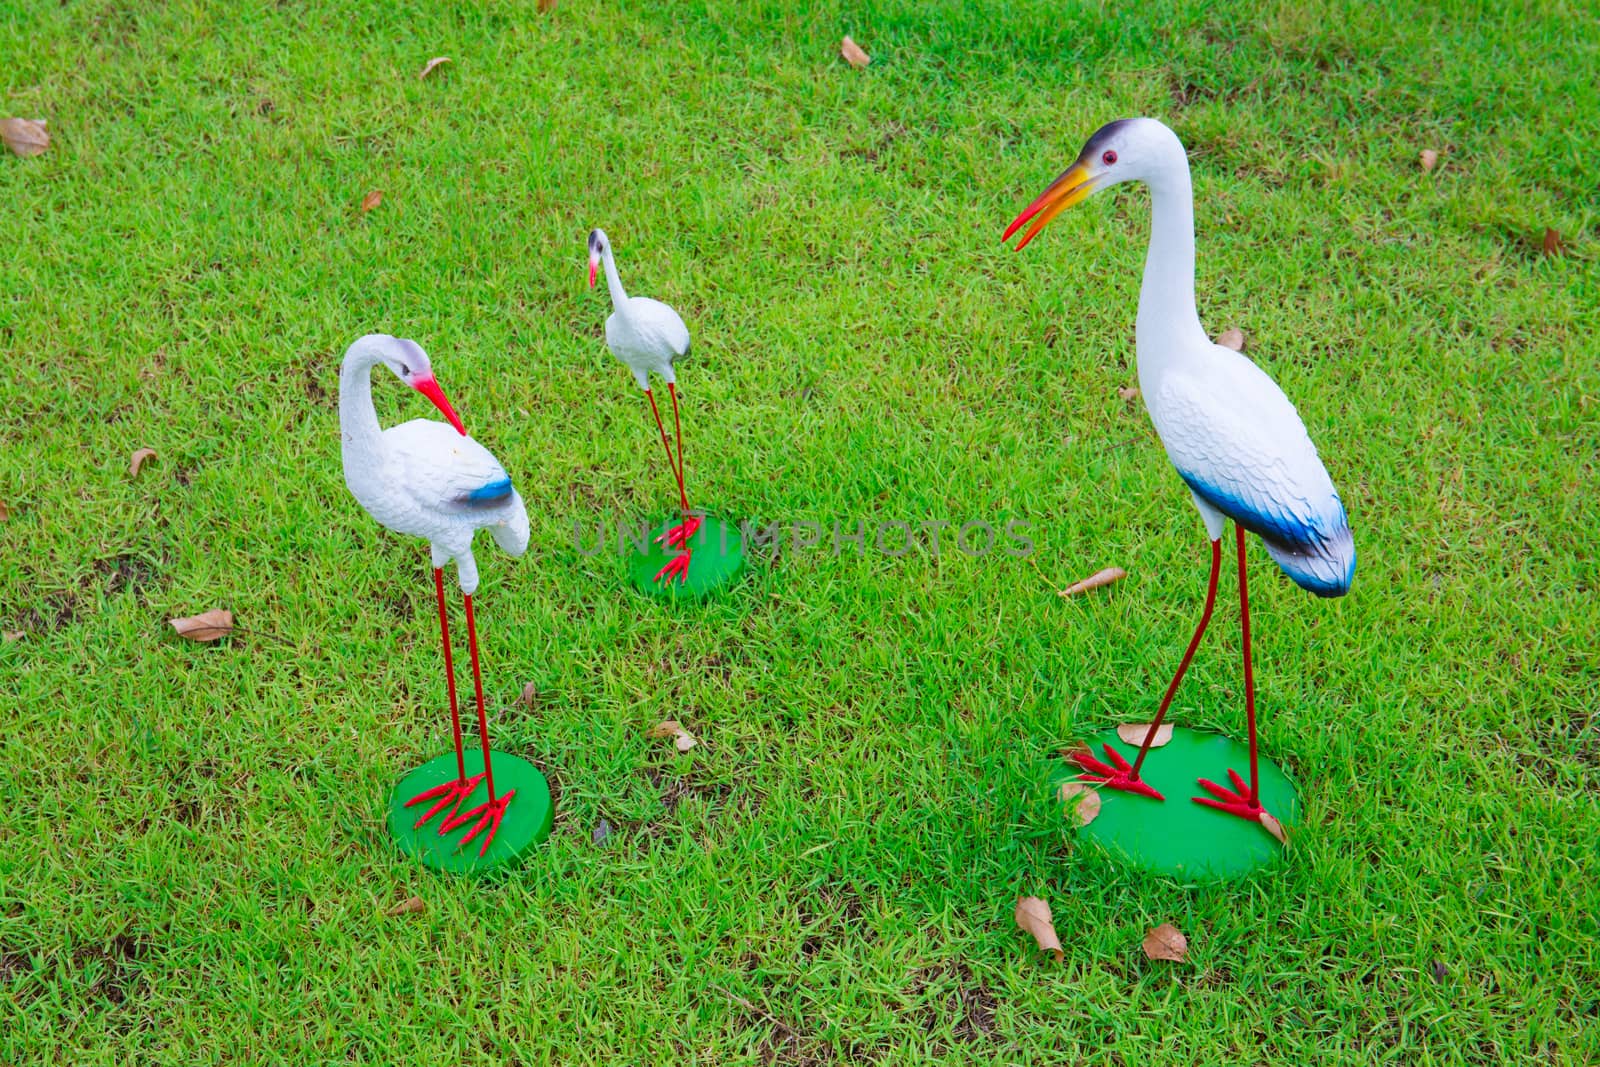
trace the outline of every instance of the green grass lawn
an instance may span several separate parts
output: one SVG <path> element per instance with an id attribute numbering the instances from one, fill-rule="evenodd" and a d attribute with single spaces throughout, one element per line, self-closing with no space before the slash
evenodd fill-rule
<path id="1" fill-rule="evenodd" d="M 25 635 L 0 647 L 0 1063 L 642 1063 L 1581 1064 L 1600 1059 L 1600 755 L 1596 741 L 1600 226 L 1595 207 L 1600 21 L 1591 5 L 1112 4 L 867 2 L 796 15 L 784 4 L 480 6 L 11 0 L 0 8 L 0 114 L 48 118 L 54 145 L 31 161 L 1 153 L 0 625 Z M 1149 715 L 1199 612 L 1207 551 L 1203 529 L 1129 385 L 1148 197 L 1128 189 L 1069 213 L 1019 257 L 998 235 L 1104 120 L 1159 115 L 1191 147 L 1198 203 L 1200 313 L 1213 333 L 1235 324 L 1302 412 L 1349 509 L 1362 562 L 1350 597 L 1320 602 L 1287 583 L 1255 545 L 1253 596 L 1263 748 L 1299 781 L 1306 814 L 1287 864 L 1236 886 L 1190 889 L 1136 878 L 1075 843 L 1039 786 L 1075 735 Z M 419 339 L 473 433 L 505 460 L 534 516 L 530 553 L 513 562 L 481 538 L 479 608 L 496 741 L 547 769 L 560 790 L 554 836 L 522 869 L 480 883 L 431 874 L 402 861 L 382 828 L 386 790 L 449 743 L 425 546 L 378 530 L 342 485 L 336 367 L 347 343 L 374 329 Z M 675 495 L 637 391 L 600 339 L 608 301 L 585 287 L 585 232 L 606 226 L 630 290 L 675 304 L 695 337 L 684 380 L 686 461 L 696 501 L 753 520 L 1032 522 L 1035 557 L 778 551 L 725 600 L 668 610 L 627 590 L 623 560 L 574 548 L 573 522 L 665 512 Z M 1243 734 L 1235 610 L 1229 593 L 1174 709 L 1178 723 Z M 1068 958 L 1057 966 L 1012 925 L 1022 894 L 1049 900 Z M 249 632 L 212 646 L 180 642 L 165 619 L 226 605 Z M 1190 937 L 1188 963 L 1146 962 L 1143 931 L 1169 920 Z M 1053 589 L 1109 564 L 1130 574 L 1110 590 L 1062 601 Z M 375 390 L 386 423 L 431 411 L 385 375 Z M 678 718 L 702 743 L 683 757 L 648 728 Z M 875 57 L 862 72 L 837 58 L 845 32 Z M 129 453 L 159 451 L 134 480 Z M 385 916 L 414 894 L 425 912 Z"/>

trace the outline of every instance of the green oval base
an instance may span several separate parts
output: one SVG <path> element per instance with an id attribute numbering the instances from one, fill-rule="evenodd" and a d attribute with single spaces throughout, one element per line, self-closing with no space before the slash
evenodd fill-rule
<path id="1" fill-rule="evenodd" d="M 478 856 L 482 834 L 457 852 L 458 842 L 471 830 L 471 824 L 459 826 L 443 837 L 437 832 L 449 807 L 420 828 L 413 828 L 417 819 L 432 805 L 431 801 L 406 809 L 406 800 L 457 777 L 456 753 L 448 752 L 411 771 L 394 789 L 388 804 L 388 829 L 399 849 L 434 870 L 477 875 L 516 864 L 549 835 L 553 824 L 553 806 L 549 785 L 540 771 L 525 759 L 497 750 L 491 750 L 497 794 L 516 790 L 486 855 Z M 488 801 L 487 783 L 481 782 L 460 808 L 463 812 Z M 470 777 L 484 769 L 481 751 L 467 751 L 464 764 Z"/>
<path id="2" fill-rule="evenodd" d="M 1101 811 L 1095 819 L 1078 830 L 1079 838 L 1096 841 L 1112 856 L 1141 871 L 1170 876 L 1184 882 L 1235 880 L 1279 860 L 1285 848 L 1260 825 L 1193 802 L 1192 797 L 1208 795 L 1196 784 L 1200 777 L 1231 787 L 1227 772 L 1230 766 L 1248 781 L 1249 757 L 1247 745 L 1221 735 L 1178 728 L 1167 745 L 1151 749 L 1141 768 L 1141 777 L 1166 798 L 1165 802 L 1120 790 L 1100 788 Z M 1299 803 L 1294 786 L 1276 765 L 1262 757 L 1258 760 L 1261 805 L 1289 831 L 1299 821 Z M 1086 740 L 1092 752 L 1104 762 L 1103 745 L 1109 743 L 1131 763 L 1139 748 L 1122 742 L 1113 729 Z M 1052 798 L 1063 782 L 1076 779 L 1081 770 L 1065 762 L 1055 767 L 1048 779 Z"/>
<path id="3" fill-rule="evenodd" d="M 632 550 L 627 560 L 630 583 L 641 593 L 663 600 L 697 600 L 726 591 L 744 570 L 746 563 L 740 529 L 713 515 L 703 514 L 703 525 L 689 542 L 692 557 L 685 579 L 681 582 L 675 578 L 656 581 L 655 577 L 668 562 L 677 556 L 677 551 L 664 549 L 656 540 L 682 519 L 675 513 L 651 525 L 645 551 Z"/>

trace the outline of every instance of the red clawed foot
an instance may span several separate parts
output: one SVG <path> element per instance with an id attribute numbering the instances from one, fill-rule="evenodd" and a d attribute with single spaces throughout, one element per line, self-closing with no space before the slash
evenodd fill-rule
<path id="1" fill-rule="evenodd" d="M 445 826 L 451 826 L 461 804 L 473 791 L 485 775 L 481 774 L 470 778 L 451 780 L 417 795 L 405 802 L 407 808 L 431 800 L 437 800 L 415 823 L 413 829 L 419 829 L 448 805 L 450 810 L 445 819 Z"/>
<path id="2" fill-rule="evenodd" d="M 1069 758 L 1085 772 L 1079 776 L 1079 780 L 1097 782 L 1107 787 L 1136 793 L 1164 802 L 1164 796 L 1132 773 L 1132 766 L 1108 743 L 1102 746 L 1110 764 L 1101 761 L 1086 747 L 1070 754 Z"/>
<path id="3" fill-rule="evenodd" d="M 667 530 L 656 538 L 656 542 L 668 548 L 679 548 L 687 545 L 690 540 L 699 530 L 703 524 L 703 519 L 696 515 L 688 515 L 683 522 Z"/>
<path id="4" fill-rule="evenodd" d="M 487 833 L 482 839 L 479 854 L 480 859 L 486 854 L 496 834 L 511 800 L 515 794 L 515 789 L 502 794 L 493 801 L 488 801 L 456 818 L 455 826 L 477 818 L 477 822 L 469 832 L 465 834 L 457 846 L 457 851 L 466 846 L 476 836 L 487 828 Z"/>
<path id="5" fill-rule="evenodd" d="M 1208 797 L 1193 797 L 1194 802 L 1258 823 L 1265 811 L 1257 801 L 1252 801 L 1249 796 L 1249 787 L 1239 774 L 1230 768 L 1228 774 L 1234 786 L 1233 791 L 1204 778 L 1198 779 L 1198 784 L 1212 796 Z"/>
<path id="6" fill-rule="evenodd" d="M 685 550 L 666 564 L 655 576 L 655 582 L 661 582 L 664 578 L 670 581 L 674 576 L 681 582 L 686 582 L 686 577 L 692 554 Z"/>

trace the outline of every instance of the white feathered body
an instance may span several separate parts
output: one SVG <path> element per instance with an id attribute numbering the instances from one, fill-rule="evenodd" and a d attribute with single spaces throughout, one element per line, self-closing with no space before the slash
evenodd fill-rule
<path id="1" fill-rule="evenodd" d="M 1224 516 L 1261 537 L 1270 555 L 1297 584 L 1321 596 L 1340 596 L 1350 588 L 1355 566 L 1354 542 L 1342 502 L 1295 408 L 1275 382 L 1248 358 L 1226 347 L 1210 344 L 1180 359 L 1140 365 L 1141 388 L 1153 423 L 1173 465 L 1190 488 L 1213 540 L 1221 536 Z"/>
<path id="2" fill-rule="evenodd" d="M 689 331 L 681 318 L 669 305 L 647 297 L 627 297 L 619 303 L 605 323 L 607 345 L 615 357 L 630 369 L 641 389 L 649 389 L 649 375 L 653 372 L 670 384 L 675 384 L 674 361 L 687 355 L 690 349 Z"/>
<path id="3" fill-rule="evenodd" d="M 370 398 L 370 367 L 344 369 L 341 382 L 341 423 L 343 464 L 347 487 L 366 511 L 387 529 L 429 540 L 435 568 L 455 560 L 461 589 L 470 596 L 478 586 L 478 573 L 470 547 L 477 529 L 488 529 L 501 549 L 520 557 L 529 542 L 529 522 L 525 506 L 504 468 L 486 448 L 443 422 L 418 418 L 380 432 Z"/>

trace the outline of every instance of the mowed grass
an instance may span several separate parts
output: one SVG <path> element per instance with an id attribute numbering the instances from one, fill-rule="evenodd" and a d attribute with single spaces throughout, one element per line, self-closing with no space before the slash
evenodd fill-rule
<path id="1" fill-rule="evenodd" d="M 1600 23 L 1587 5 L 1140 4 L 783 4 L 481 5 L 36 2 L 0 7 L 0 114 L 49 118 L 54 145 L 38 159 L 0 158 L 6 239 L 0 290 L 0 624 L 25 635 L 0 648 L 0 1063 L 1588 1063 L 1600 1056 L 1596 562 L 1600 293 L 1595 199 Z M 1239 885 L 1191 889 L 1135 877 L 1076 846 L 1040 787 L 1064 743 L 1110 723 L 1147 718 L 1191 630 L 1204 589 L 1205 534 L 1129 386 L 1148 200 L 1137 190 L 1096 198 L 1014 256 L 998 234 L 1104 120 L 1162 116 L 1191 147 L 1198 200 L 1200 308 L 1213 333 L 1235 324 L 1300 409 L 1349 507 L 1361 558 L 1352 595 L 1330 603 L 1300 592 L 1252 549 L 1263 750 L 1297 776 L 1307 813 L 1287 863 Z M 480 882 L 433 875 L 402 861 L 382 828 L 390 783 L 449 744 L 425 546 L 378 530 L 343 488 L 338 447 L 337 361 L 352 338 L 377 329 L 420 340 L 472 431 L 506 462 L 534 516 L 530 553 L 513 562 L 483 538 L 479 606 L 496 740 L 545 767 L 560 787 L 554 836 L 522 869 Z M 621 560 L 577 551 L 573 523 L 661 513 L 673 498 L 641 400 L 600 339 L 608 302 L 584 287 L 584 233 L 606 226 L 631 291 L 675 304 L 695 337 L 683 378 L 690 492 L 725 515 L 767 522 L 1031 522 L 1034 558 L 953 553 L 780 550 L 725 600 L 669 611 L 626 590 Z M 1236 612 L 1229 591 L 1174 710 L 1179 723 L 1243 733 Z M 1048 899 L 1068 957 L 1056 966 L 1012 926 L 1019 894 Z M 227 605 L 248 631 L 213 647 L 178 641 L 166 618 Z M 1146 962 L 1139 939 L 1164 920 L 1188 933 L 1188 963 Z M 1082 600 L 1053 589 L 1112 563 L 1130 578 Z M 430 411 L 385 377 L 375 395 L 387 423 Z M 646 731 L 676 717 L 702 740 L 686 757 Z M 845 32 L 875 56 L 863 72 L 836 58 Z M 160 453 L 134 480 L 127 457 L 142 445 Z M 424 913 L 384 915 L 413 894 Z"/>

